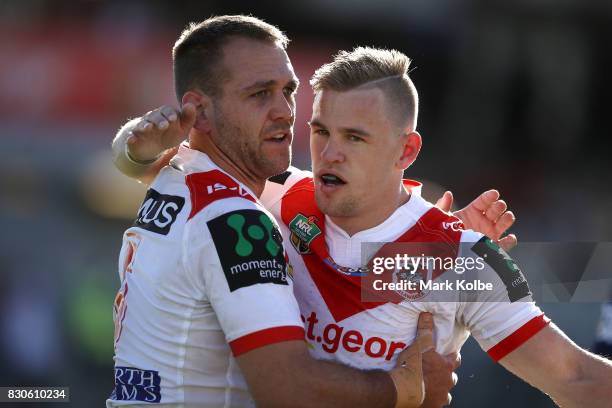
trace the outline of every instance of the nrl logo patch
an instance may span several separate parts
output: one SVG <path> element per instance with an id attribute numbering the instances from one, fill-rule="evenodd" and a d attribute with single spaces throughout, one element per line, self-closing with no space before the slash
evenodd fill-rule
<path id="1" fill-rule="evenodd" d="M 321 231 L 315 223 L 315 216 L 307 217 L 300 213 L 298 213 L 289 224 L 289 228 L 291 232 L 290 240 L 295 249 L 301 254 L 306 254 L 311 253 L 309 246 L 313 239 L 320 235 Z"/>

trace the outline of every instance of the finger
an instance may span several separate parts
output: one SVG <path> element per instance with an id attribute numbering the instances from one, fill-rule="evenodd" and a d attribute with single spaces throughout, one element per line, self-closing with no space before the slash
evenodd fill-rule
<path id="1" fill-rule="evenodd" d="M 424 353 L 435 349 L 433 338 L 433 329 L 434 325 L 433 320 L 433 314 L 426 312 L 424 312 L 419 315 L 417 326 L 416 342 L 419 344 L 420 352 Z"/>
<path id="2" fill-rule="evenodd" d="M 443 195 L 443 196 L 438 199 L 435 205 L 437 207 L 443 211 L 448 212 L 449 212 L 452 206 L 453 200 L 453 196 L 452 192 L 448 191 L 446 191 Z"/>
<path id="3" fill-rule="evenodd" d="M 506 211 L 501 215 L 497 221 L 494 226 L 495 232 L 498 236 L 497 238 L 509 229 L 515 222 L 515 218 L 514 214 L 510 211 Z"/>
<path id="4" fill-rule="evenodd" d="M 443 357 L 446 362 L 447 365 L 450 370 L 454 370 L 456 368 L 454 367 L 458 356 L 458 354 L 457 352 L 453 352 L 444 356 Z"/>
<path id="5" fill-rule="evenodd" d="M 484 213 L 500 196 L 500 193 L 496 190 L 492 189 L 484 192 L 472 202 L 472 205 L 479 211 Z"/>
<path id="6" fill-rule="evenodd" d="M 452 396 L 449 392 L 447 395 L 446 403 L 443 405 L 450 405 L 452 401 Z"/>
<path id="7" fill-rule="evenodd" d="M 152 123 L 158 128 L 162 130 L 166 130 L 169 126 L 169 122 L 168 121 L 162 114 L 159 110 L 156 110 L 147 115 L 147 120 Z"/>
<path id="8" fill-rule="evenodd" d="M 497 243 L 504 251 L 508 252 L 516 246 L 518 242 L 517 238 L 514 234 L 510 234 L 497 241 Z"/>
<path id="9" fill-rule="evenodd" d="M 507 208 L 507 204 L 503 200 L 499 200 L 491 204 L 487 210 L 486 209 L 485 215 L 488 219 L 494 222 L 496 222 L 501 215 L 505 212 Z"/>
<path id="10" fill-rule="evenodd" d="M 132 145 L 137 142 L 137 137 L 132 131 L 128 133 L 128 138 L 127 136 L 126 142 L 128 145 Z"/>
<path id="11" fill-rule="evenodd" d="M 452 380 L 453 388 L 458 382 L 458 375 L 454 372 L 452 372 Z"/>
<path id="12" fill-rule="evenodd" d="M 136 132 L 146 132 L 152 129 L 153 129 L 154 125 L 153 123 L 146 119 L 146 117 L 143 117 L 134 130 Z"/>
<path id="13" fill-rule="evenodd" d="M 173 122 L 177 120 L 178 116 L 176 109 L 174 107 L 167 105 L 163 105 L 159 110 L 162 116 L 169 122 Z"/>
<path id="14" fill-rule="evenodd" d="M 144 137 L 147 136 L 151 129 L 153 129 L 153 125 L 150 123 L 145 121 L 141 121 L 143 122 L 138 123 L 135 127 L 131 132 L 134 137 L 131 142 L 132 143 L 136 143 Z"/>
<path id="15" fill-rule="evenodd" d="M 458 352 L 454 352 L 444 356 L 445 360 L 446 360 L 449 367 L 452 371 L 456 370 L 461 364 L 461 354 Z"/>

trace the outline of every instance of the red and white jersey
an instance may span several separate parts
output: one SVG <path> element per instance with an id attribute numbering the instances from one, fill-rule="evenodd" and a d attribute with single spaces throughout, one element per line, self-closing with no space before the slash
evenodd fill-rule
<path id="1" fill-rule="evenodd" d="M 171 165 L 164 168 L 149 189 L 133 226 L 125 232 L 119 262 L 121 286 L 115 301 L 115 389 L 107 401 L 107 407 L 159 404 L 163 406 L 198 407 L 237 407 L 254 405 L 234 357 L 265 345 L 288 340 L 304 340 L 304 329 L 293 293 L 290 271 L 276 222 L 254 197 L 252 192 L 220 169 L 204 153 L 181 146 Z"/>
<path id="2" fill-rule="evenodd" d="M 286 245 L 294 270 L 295 292 L 304 322 L 311 353 L 317 358 L 334 360 L 360 368 L 391 369 L 398 353 L 414 340 L 419 312 L 429 311 L 434 314 L 436 350 L 442 354 L 458 351 L 471 333 L 483 349 L 496 361 L 508 354 L 544 327 L 549 321 L 534 303 L 523 275 L 510 258 L 495 251 L 498 247 L 479 233 L 464 229 L 460 220 L 438 209 L 421 197 L 419 182 L 404 181 L 412 191 L 411 198 L 380 225 L 350 236 L 318 210 L 314 198 L 314 189 L 311 173 L 291 168 L 287 173 L 271 178 L 260 200 L 278 219 L 286 242 L 290 240 L 292 245 Z M 477 271 L 478 277 L 493 283 L 494 290 L 468 293 L 464 291 L 422 291 L 415 299 L 399 295 L 371 302 L 362 302 L 362 279 L 367 270 L 363 265 L 374 253 L 368 254 L 362 259 L 362 243 L 381 243 L 385 242 L 443 242 L 456 257 L 489 257 L 482 269 Z M 433 277 L 435 281 L 456 273 L 451 270 Z"/>

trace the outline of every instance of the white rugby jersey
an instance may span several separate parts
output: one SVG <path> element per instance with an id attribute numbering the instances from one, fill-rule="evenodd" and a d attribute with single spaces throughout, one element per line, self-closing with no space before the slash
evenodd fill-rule
<path id="1" fill-rule="evenodd" d="M 316 358 L 336 360 L 359 368 L 392 368 L 397 354 L 414 340 L 419 312 L 429 311 L 434 314 L 436 349 L 441 355 L 458 351 L 471 333 L 483 349 L 497 362 L 544 327 L 549 321 L 534 303 L 523 275 L 511 259 L 492 242 L 478 233 L 464 229 L 461 221 L 435 207 L 420 197 L 420 183 L 404 181 L 413 193 L 408 202 L 399 208 L 385 221 L 378 226 L 349 236 L 316 208 L 312 173 L 290 168 L 288 172 L 270 179 L 260 200 L 277 218 L 284 236 L 292 245 L 286 245 L 294 270 L 295 290 L 311 352 Z M 362 243 L 394 242 L 442 242 L 449 251 L 456 250 L 452 256 L 475 259 L 481 256 L 481 271 L 473 267 L 463 275 L 469 280 L 481 279 L 493 284 L 493 290 L 473 292 L 454 290 L 443 291 L 427 290 L 392 296 L 373 302 L 363 302 L 361 296 L 362 275 L 366 275 L 361 255 Z M 439 276 L 429 276 L 434 282 L 461 277 L 451 270 Z"/>
<path id="2" fill-rule="evenodd" d="M 119 262 L 121 285 L 115 301 L 115 388 L 107 403 L 107 408 L 126 405 L 193 407 L 237 407 L 254 405 L 234 357 L 259 347 L 287 340 L 304 340 L 304 329 L 293 293 L 287 258 L 276 223 L 248 189 L 217 167 L 204 153 L 181 146 L 171 165 L 164 168 L 149 189 L 133 226 L 125 232 Z"/>

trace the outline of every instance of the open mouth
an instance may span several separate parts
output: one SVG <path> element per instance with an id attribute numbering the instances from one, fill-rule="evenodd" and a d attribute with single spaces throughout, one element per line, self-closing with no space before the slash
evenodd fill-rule
<path id="1" fill-rule="evenodd" d="M 320 175 L 320 179 L 324 185 L 329 186 L 337 186 L 346 184 L 346 182 L 341 178 L 333 174 L 327 173 Z"/>
<path id="2" fill-rule="evenodd" d="M 275 143 L 282 143 L 286 141 L 289 137 L 289 133 L 287 132 L 283 132 L 285 133 L 280 133 L 273 136 L 269 138 L 266 138 L 265 141 Z"/>

